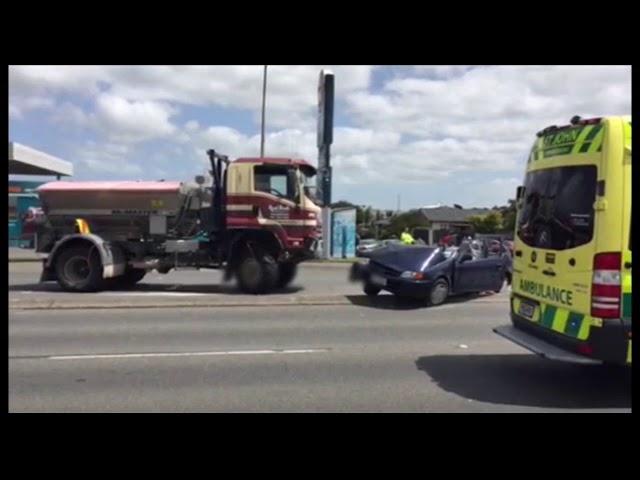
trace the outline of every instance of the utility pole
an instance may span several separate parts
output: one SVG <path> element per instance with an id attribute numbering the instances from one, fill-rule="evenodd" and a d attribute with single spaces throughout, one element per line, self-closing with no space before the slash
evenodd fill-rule
<path id="1" fill-rule="evenodd" d="M 318 171 L 317 180 L 322 203 L 322 232 L 323 258 L 330 258 L 331 254 L 332 227 L 331 222 L 332 218 L 331 209 L 331 179 L 330 148 L 333 138 L 334 94 L 334 74 L 328 70 L 322 70 L 319 77 L 318 92 L 318 127 L 317 136 L 318 158 Z"/>
<path id="2" fill-rule="evenodd" d="M 262 110 L 261 133 L 261 139 L 260 158 L 264 157 L 265 130 L 265 120 L 266 98 L 267 71 L 267 65 L 264 66 L 263 81 L 262 106 Z"/>

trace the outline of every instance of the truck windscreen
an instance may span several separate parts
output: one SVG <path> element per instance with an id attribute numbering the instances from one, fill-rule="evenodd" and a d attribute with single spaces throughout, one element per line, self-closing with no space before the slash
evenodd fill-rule
<path id="1" fill-rule="evenodd" d="M 287 167 L 270 165 L 260 165 L 255 167 L 255 190 L 267 193 L 277 196 L 281 198 L 285 198 L 293 201 L 297 195 L 297 186 L 294 177 L 289 173 L 291 169 Z"/>
<path id="2" fill-rule="evenodd" d="M 318 201 L 317 200 L 317 192 L 316 175 L 303 175 L 304 179 L 303 190 L 304 188 L 304 193 L 308 198 L 314 202 Z"/>
<path id="3" fill-rule="evenodd" d="M 597 174 L 596 165 L 560 167 L 528 172 L 525 180 L 523 201 L 518 216 L 517 235 L 527 246 L 557 250 L 563 250 L 576 247 L 588 243 L 592 239 L 594 227 L 594 213 L 593 206 L 596 194 Z"/>

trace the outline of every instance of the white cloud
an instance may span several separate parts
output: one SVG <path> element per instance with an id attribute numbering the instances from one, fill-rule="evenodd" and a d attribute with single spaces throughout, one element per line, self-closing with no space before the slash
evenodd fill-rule
<path id="1" fill-rule="evenodd" d="M 335 182 L 371 185 L 372 196 L 383 195 L 385 184 L 425 184 L 445 180 L 453 185 L 467 172 L 486 171 L 496 175 L 494 181 L 468 187 L 480 201 L 490 201 L 490 195 L 512 196 L 536 131 L 551 124 L 565 124 L 574 115 L 590 116 L 630 113 L 630 66 L 426 66 L 404 67 L 335 66 L 330 68 L 336 75 L 337 124 L 332 149 Z M 213 148 L 234 158 L 259 155 L 260 136 L 244 134 L 259 127 L 263 66 L 65 66 L 9 67 L 10 118 L 28 120 L 31 111 L 51 111 L 50 119 L 68 131 L 83 128 L 100 133 L 106 146 L 83 146 L 84 165 L 99 173 L 107 170 L 125 175 L 145 174 L 162 164 L 165 171 L 176 178 L 190 178 L 207 164 L 206 149 Z M 317 156 L 315 129 L 318 73 L 323 66 L 269 66 L 268 77 L 266 155 L 304 158 L 315 164 Z M 179 109 L 190 113 L 186 106 L 221 107 L 233 114 L 250 112 L 255 123 L 238 130 L 225 125 L 225 121 L 189 120 L 178 117 Z M 134 156 L 134 145 L 147 143 L 158 157 Z M 129 145 L 119 152 L 114 145 Z M 372 83 L 372 71 L 380 74 Z M 167 142 L 181 149 L 176 152 Z"/>
<path id="2" fill-rule="evenodd" d="M 194 120 L 189 120 L 184 126 L 184 128 L 188 131 L 193 131 L 198 129 L 200 125 L 198 124 L 200 123 Z"/>
<path id="3" fill-rule="evenodd" d="M 82 128 L 92 126 L 94 125 L 95 119 L 93 116 L 88 114 L 78 106 L 66 101 L 64 104 L 58 106 L 49 119 L 54 123 Z"/>
<path id="4" fill-rule="evenodd" d="M 53 98 L 44 96 L 29 96 L 19 100 L 17 99 L 10 99 L 9 112 L 10 117 L 17 118 L 23 118 L 27 112 L 38 110 L 49 110 L 53 109 L 55 105 L 55 101 Z"/>
<path id="5" fill-rule="evenodd" d="M 98 96 L 96 100 L 96 119 L 99 128 L 105 132 L 110 138 L 122 141 L 129 141 L 133 142 L 168 136 L 176 131 L 176 127 L 169 120 L 170 116 L 176 113 L 175 109 L 166 104 L 150 101 L 130 101 L 115 95 L 104 93 Z"/>
<path id="6" fill-rule="evenodd" d="M 105 89 L 111 94 L 130 101 L 171 103 L 244 109 L 253 112 L 255 122 L 259 121 L 261 105 L 263 66 L 93 66 L 89 67 L 59 66 L 15 66 L 10 68 L 9 84 L 11 96 L 18 99 L 35 92 L 72 92 L 94 96 Z M 269 128 L 286 128 L 295 125 L 310 128 L 315 121 L 315 110 L 317 103 L 317 86 L 319 70 L 325 66 L 276 66 L 268 66 L 268 84 L 267 104 Z M 329 66 L 339 79 L 336 85 L 336 97 L 340 98 L 347 93 L 368 88 L 372 68 L 367 66 Z"/>
<path id="7" fill-rule="evenodd" d="M 497 141 L 531 138 L 532 133 L 552 123 L 566 123 L 576 113 L 584 116 L 630 113 L 630 67 L 580 67 L 519 67 L 498 66 L 494 67 L 480 67 L 469 70 L 463 75 L 447 80 L 409 76 L 389 80 L 381 92 L 356 92 L 347 97 L 349 111 L 360 125 L 372 128 L 393 125 L 395 131 L 423 138 L 493 139 Z"/>
<path id="8" fill-rule="evenodd" d="M 72 154 L 72 161 L 87 170 L 89 175 L 112 174 L 120 176 L 129 176 L 138 175 L 150 172 L 143 170 L 143 165 L 136 162 L 136 158 L 132 154 L 131 148 L 127 145 L 115 143 L 97 143 L 93 141 L 88 141 L 83 144 L 74 148 Z"/>

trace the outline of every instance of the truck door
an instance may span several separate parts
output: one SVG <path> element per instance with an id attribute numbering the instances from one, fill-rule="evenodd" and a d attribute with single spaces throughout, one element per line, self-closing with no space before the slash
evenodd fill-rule
<path id="1" fill-rule="evenodd" d="M 263 194 L 265 200 L 260 202 L 260 212 L 263 218 L 275 221 L 284 221 L 284 225 L 291 219 L 292 211 L 296 206 L 294 201 L 296 192 L 296 186 L 292 182 L 286 166 L 272 165 L 259 165 L 255 167 L 254 188 L 255 192 Z"/>

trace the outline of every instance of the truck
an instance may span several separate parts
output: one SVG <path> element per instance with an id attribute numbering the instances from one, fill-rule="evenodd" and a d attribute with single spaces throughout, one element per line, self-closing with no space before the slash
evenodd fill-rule
<path id="1" fill-rule="evenodd" d="M 575 115 L 567 125 L 547 127 L 539 132 L 527 161 L 524 184 L 517 189 L 517 213 L 510 312 L 511 324 L 493 329 L 497 334 L 545 358 L 583 364 L 607 364 L 632 366 L 632 173 L 631 116 L 613 116 L 584 119 Z"/>
<path id="2" fill-rule="evenodd" d="M 131 288 L 153 269 L 164 275 L 173 269 L 223 269 L 225 281 L 235 278 L 242 292 L 257 294 L 267 293 L 290 284 L 295 276 L 298 264 L 315 256 L 321 233 L 321 210 L 314 198 L 312 184 L 317 169 L 305 160 L 288 158 L 239 158 L 233 161 L 213 150 L 208 150 L 211 181 L 198 174 L 193 182 L 156 181 L 94 182 L 55 181 L 39 186 L 38 191 L 45 217 L 38 227 L 36 238 L 36 252 L 46 254 L 40 281 L 57 281 L 64 290 L 75 292 L 93 292 L 102 290 Z"/>

